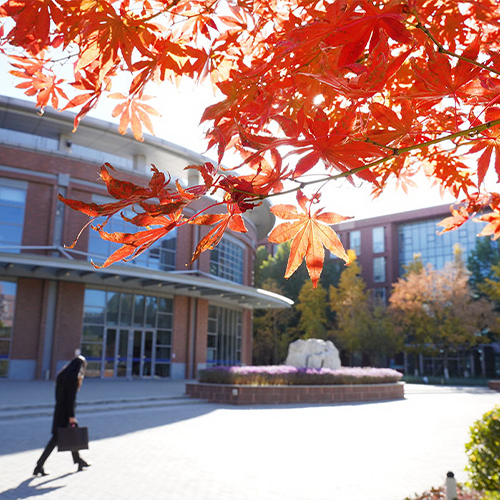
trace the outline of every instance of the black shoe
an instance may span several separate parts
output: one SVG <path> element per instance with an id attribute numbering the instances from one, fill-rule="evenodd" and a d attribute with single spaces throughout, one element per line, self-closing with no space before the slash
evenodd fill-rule
<path id="1" fill-rule="evenodd" d="M 81 459 L 77 462 L 78 466 L 78 472 L 85 470 L 83 469 L 88 467 L 92 464 L 87 463 L 85 460 Z"/>
<path id="2" fill-rule="evenodd" d="M 37 465 L 34 470 L 33 473 L 34 476 L 39 476 L 37 475 L 44 476 L 48 475 L 48 472 L 45 471 L 43 467 L 44 466 Z"/>

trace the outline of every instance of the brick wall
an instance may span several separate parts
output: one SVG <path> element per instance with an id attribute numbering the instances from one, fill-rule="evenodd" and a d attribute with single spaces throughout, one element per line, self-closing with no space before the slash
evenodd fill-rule
<path id="1" fill-rule="evenodd" d="M 81 342 L 83 310 L 85 288 L 84 284 L 67 282 L 59 282 L 58 287 L 55 319 L 53 351 L 51 373 L 55 374 L 57 370 L 56 366 L 61 360 L 66 361 L 73 359 L 76 349 L 80 348 Z"/>
<path id="2" fill-rule="evenodd" d="M 14 330 L 12 339 L 11 354 L 11 359 L 38 359 L 39 345 L 43 343 L 43 337 L 44 325 L 42 325 L 44 297 L 44 283 L 42 280 L 19 278 L 17 284 L 14 324 Z"/>
<path id="3" fill-rule="evenodd" d="M 55 205 L 55 201 L 54 185 L 52 184 L 29 182 L 26 199 L 25 216 L 22 245 L 47 246 L 52 245 L 52 237 Z M 40 251 L 30 250 L 30 253 L 40 253 Z"/>
<path id="4" fill-rule="evenodd" d="M 491 390 L 500 391 L 500 380 L 491 380 L 490 382 L 489 380 L 488 386 Z"/>
<path id="5" fill-rule="evenodd" d="M 300 386 L 262 386 L 186 383 L 186 394 L 193 398 L 206 399 L 210 402 L 215 403 L 243 405 L 248 404 L 272 404 L 295 403 L 340 403 L 378 401 L 404 399 L 404 383 L 357 385 Z"/>

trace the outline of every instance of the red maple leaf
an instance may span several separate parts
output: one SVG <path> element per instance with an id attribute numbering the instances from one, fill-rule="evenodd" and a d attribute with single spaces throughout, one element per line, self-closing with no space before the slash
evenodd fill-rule
<path id="1" fill-rule="evenodd" d="M 25 57 L 11 56 L 12 60 L 17 61 L 11 63 L 15 70 L 10 71 L 11 74 L 25 80 L 17 85 L 16 88 L 25 89 L 26 96 L 36 96 L 37 106 L 43 109 L 50 103 L 54 109 L 59 109 L 59 97 L 67 99 L 66 94 L 60 86 L 64 80 L 58 79 L 52 71 L 44 69 L 48 62 L 41 53 L 38 57 L 30 58 Z"/>
<path id="2" fill-rule="evenodd" d="M 234 205 L 228 205 L 229 213 L 219 214 L 202 214 L 187 221 L 191 224 L 206 225 L 215 225 L 199 242 L 194 253 L 190 264 L 194 262 L 200 255 L 204 251 L 213 249 L 219 243 L 227 229 L 237 232 L 245 233 L 247 230 L 243 218 Z"/>
<path id="3" fill-rule="evenodd" d="M 479 217 L 479 221 L 487 222 L 487 225 L 483 229 L 477 236 L 491 236 L 494 241 L 500 238 L 500 212 L 497 208 L 490 213 Z"/>
<path id="4" fill-rule="evenodd" d="M 143 133 L 142 124 L 153 135 L 153 127 L 150 116 L 160 116 L 156 110 L 144 102 L 153 98 L 150 96 L 137 96 L 127 97 L 121 93 L 117 93 L 107 96 L 114 99 L 122 99 L 125 101 L 117 105 L 112 112 L 113 117 L 121 116 L 118 131 L 122 134 L 125 134 L 130 123 L 135 140 L 143 141 Z"/>
<path id="5" fill-rule="evenodd" d="M 323 212 L 321 208 L 313 212 L 311 211 L 312 203 L 302 192 L 297 191 L 297 202 L 304 213 L 299 213 L 294 205 L 276 205 L 271 208 L 272 213 L 282 219 L 295 221 L 282 223 L 275 227 L 269 236 L 269 241 L 273 243 L 281 243 L 292 240 L 288 262 L 284 278 L 289 278 L 297 269 L 305 258 L 308 271 L 314 287 L 315 288 L 320 277 L 324 260 L 324 247 L 349 264 L 349 258 L 334 230 L 328 226 L 340 222 L 349 218 L 330 212 Z"/>
<path id="6" fill-rule="evenodd" d="M 272 193 L 280 193 L 283 189 L 282 180 L 287 176 L 287 170 L 283 166 L 282 157 L 276 149 L 271 149 L 271 163 L 261 156 L 250 161 L 248 164 L 256 173 L 238 177 L 251 183 L 252 187 L 252 194 L 261 195 Z"/>
<path id="7" fill-rule="evenodd" d="M 415 112 L 411 104 L 406 101 L 402 102 L 401 118 L 390 108 L 380 103 L 373 102 L 370 108 L 373 116 L 378 123 L 385 128 L 376 128 L 368 132 L 368 137 L 375 142 L 386 145 L 394 142 L 398 143 L 412 131 L 413 123 L 415 119 Z"/>
<path id="8" fill-rule="evenodd" d="M 339 122 L 336 127 L 330 129 L 330 123 L 328 117 L 322 110 L 318 109 L 313 120 L 307 120 L 307 128 L 304 132 L 305 140 L 300 143 L 304 145 L 302 152 L 306 152 L 308 148 L 313 149 L 298 161 L 293 174 L 293 178 L 298 178 L 312 169 L 322 159 L 328 168 L 336 169 L 344 173 L 360 168 L 365 164 L 365 160 L 386 156 L 379 147 L 372 144 L 349 140 L 349 130 L 343 122 Z M 355 172 L 356 175 L 365 180 L 375 182 L 375 177 L 369 169 Z M 353 110 L 345 110 L 346 117 L 352 114 Z M 352 120 L 347 120 L 352 124 Z"/>
<path id="9" fill-rule="evenodd" d="M 432 45 L 427 44 L 426 49 L 427 58 L 426 69 L 422 68 L 422 64 L 416 60 L 411 61 L 413 71 L 416 78 L 416 82 L 410 94 L 410 98 L 425 99 L 436 99 L 451 96 L 457 99 L 467 99 L 468 95 L 465 91 L 465 85 L 476 77 L 482 69 L 462 59 L 452 68 L 450 62 L 449 57 L 435 50 Z M 477 59 L 480 47 L 480 38 L 479 36 L 460 54 L 465 58 L 473 60 Z"/>
<path id="10" fill-rule="evenodd" d="M 495 170 L 500 181 L 500 125 L 496 125 L 480 133 L 484 137 L 477 140 L 476 144 L 466 153 L 471 154 L 484 150 L 479 159 L 478 160 L 478 168 L 477 172 L 479 185 L 483 183 L 486 174 L 490 164 L 492 153 L 495 152 Z M 491 107 L 485 110 L 485 117 L 487 122 L 500 119 L 500 108 L 496 107 Z"/>
<path id="11" fill-rule="evenodd" d="M 379 42 L 382 31 L 388 37 L 404 44 L 411 44 L 414 39 L 403 22 L 406 16 L 403 12 L 402 5 L 395 2 L 388 2 L 379 9 L 366 1 L 362 1 L 361 4 L 365 11 L 364 15 L 360 16 L 354 20 L 349 20 L 347 24 L 339 27 L 331 37 L 325 40 L 335 46 L 342 46 L 338 62 L 339 67 L 355 63 L 364 50 L 370 40 L 369 49 L 371 52 Z"/>
<path id="12" fill-rule="evenodd" d="M 105 268 L 118 261 L 122 260 L 126 262 L 138 256 L 148 249 L 153 244 L 164 236 L 176 227 L 181 216 L 181 211 L 177 211 L 169 216 L 158 218 L 151 224 L 160 225 L 160 226 L 143 231 L 139 231 L 135 233 L 123 233 L 119 232 L 109 233 L 105 232 L 100 226 L 92 228 L 98 231 L 102 239 L 115 243 L 119 243 L 123 245 L 110 255 L 102 265 L 96 265 L 92 260 L 92 265 L 96 268 Z"/>

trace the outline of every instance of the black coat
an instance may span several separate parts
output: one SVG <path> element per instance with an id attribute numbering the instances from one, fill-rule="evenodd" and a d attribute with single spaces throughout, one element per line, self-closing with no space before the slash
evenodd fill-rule
<path id="1" fill-rule="evenodd" d="M 53 420 L 52 433 L 55 435 L 58 427 L 68 427 L 70 417 L 75 417 L 76 399 L 76 395 L 79 388 L 79 380 L 84 368 L 84 359 L 79 357 L 71 361 L 58 375 L 56 381 L 56 385 L 55 396 L 56 402 Z"/>

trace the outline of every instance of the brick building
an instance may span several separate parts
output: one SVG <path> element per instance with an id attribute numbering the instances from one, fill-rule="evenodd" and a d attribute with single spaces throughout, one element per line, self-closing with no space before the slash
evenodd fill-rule
<path id="1" fill-rule="evenodd" d="M 441 228 L 437 224 L 450 215 L 450 205 L 442 205 L 434 207 L 403 212 L 366 219 L 344 222 L 334 227 L 345 248 L 355 250 L 361 269 L 361 274 L 368 288 L 373 291 L 374 296 L 387 303 L 392 286 L 404 272 L 404 266 L 409 264 L 413 259 L 415 254 L 420 254 L 424 266 L 429 263 L 436 269 L 442 269 L 445 263 L 454 260 L 454 245 L 459 243 L 465 259 L 476 246 L 477 235 L 485 224 L 469 221 L 457 230 L 439 234 Z M 450 361 L 452 374 L 461 375 L 466 372 L 477 376 L 500 377 L 500 345 L 497 341 L 486 345 L 479 346 L 472 350 L 465 350 L 456 354 Z M 442 373 L 442 358 L 421 356 L 418 360 L 410 356 L 397 360 L 397 367 L 411 374 L 417 369 L 422 374 L 433 375 Z"/>
<path id="2" fill-rule="evenodd" d="M 0 376 L 12 379 L 52 378 L 79 348 L 88 360 L 87 376 L 108 377 L 138 377 L 193 378 L 198 369 L 215 364 L 251 364 L 253 309 L 290 307 L 289 299 L 252 288 L 254 252 L 257 243 L 273 226 L 273 217 L 266 208 L 246 217 L 247 234 L 227 234 L 214 251 L 204 253 L 193 265 L 189 265 L 194 248 L 208 229 L 193 225 L 184 225 L 131 262 L 96 271 L 89 260 L 101 263 L 115 249 L 94 231 L 85 230 L 74 250 L 63 247 L 71 243 L 88 219 L 57 201 L 57 194 L 86 201 L 103 202 L 110 199 L 103 183 L 98 180 L 98 167 L 105 162 L 112 163 L 119 178 L 146 185 L 150 177 L 149 165 L 153 164 L 189 185 L 198 183 L 197 171 L 190 171 L 189 178 L 184 169 L 189 164 L 206 162 L 206 158 L 155 137 L 147 137 L 143 143 L 117 133 L 115 125 L 87 117 L 73 135 L 73 114 L 48 111 L 40 116 L 30 103 L 0 96 Z M 108 222 L 107 231 L 127 231 L 124 221 L 118 215 Z"/>
<path id="3" fill-rule="evenodd" d="M 404 266 L 409 264 L 413 259 L 415 254 L 420 254 L 424 265 L 430 263 L 436 269 L 441 269 L 445 263 L 453 260 L 453 246 L 459 243 L 465 258 L 476 247 L 477 236 L 483 226 L 477 223 L 470 221 L 457 230 L 438 235 L 441 229 L 437 224 L 450 215 L 450 204 L 364 219 L 344 222 L 334 227 L 345 248 L 354 249 L 362 271 L 362 276 L 368 288 L 373 290 L 374 294 L 383 300 L 387 300 L 391 287 L 404 272 Z"/>

